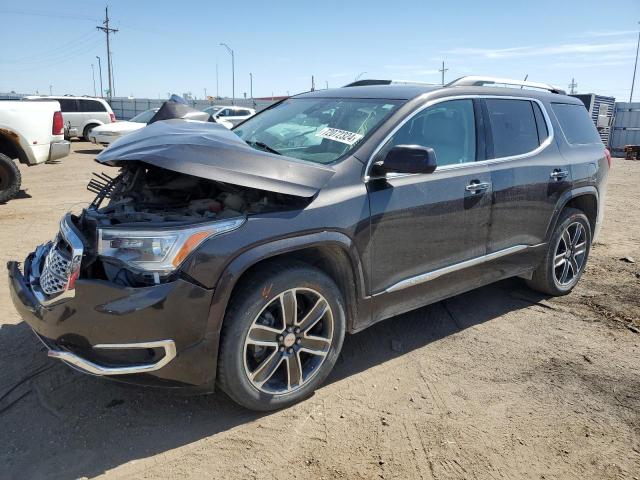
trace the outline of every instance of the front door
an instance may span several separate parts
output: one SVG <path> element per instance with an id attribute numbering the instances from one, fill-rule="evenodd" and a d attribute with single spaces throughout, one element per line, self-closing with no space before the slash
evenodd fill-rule
<path id="1" fill-rule="evenodd" d="M 415 299 L 403 303 L 407 310 L 428 302 L 428 298 L 437 298 L 437 292 L 430 291 L 427 299 L 424 295 L 424 286 L 433 278 L 445 276 L 445 272 L 463 269 L 464 263 L 485 256 L 491 207 L 491 176 L 487 167 L 475 160 L 484 158 L 484 136 L 478 133 L 475 120 L 479 115 L 479 106 L 470 99 L 444 101 L 433 105 L 414 115 L 393 135 L 376 156 L 376 160 L 383 157 L 390 148 L 396 145 L 418 145 L 434 148 L 438 167 L 433 174 L 387 175 L 386 179 L 369 181 L 367 185 L 371 212 L 371 290 L 374 295 L 385 296 L 401 290 Z M 374 320 L 390 315 L 380 310 L 374 313 Z M 472 271 L 463 281 L 474 282 Z"/>

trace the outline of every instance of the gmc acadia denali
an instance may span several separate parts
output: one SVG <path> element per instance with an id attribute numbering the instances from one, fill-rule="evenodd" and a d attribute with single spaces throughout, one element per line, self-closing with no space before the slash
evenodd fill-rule
<path id="1" fill-rule="evenodd" d="M 176 120 L 160 121 L 117 141 L 96 158 L 100 164 L 118 168 L 114 174 L 98 174 L 89 186 L 98 196 L 81 213 L 65 215 L 55 240 L 38 247 L 23 263 L 8 262 L 12 300 L 21 315 L 48 348 L 48 354 L 86 373 L 142 383 L 212 391 L 216 385 L 242 406 L 260 411 L 285 407 L 307 397 L 323 382 L 338 358 L 346 332 L 356 332 L 379 321 L 508 277 L 523 276 L 532 288 L 550 295 L 567 295 L 580 279 L 600 222 L 610 159 L 582 103 L 550 85 L 484 77 L 463 77 L 441 88 L 384 81 L 367 81 L 337 89 L 315 91 L 288 98 L 238 125 L 232 132 L 217 124 Z"/>

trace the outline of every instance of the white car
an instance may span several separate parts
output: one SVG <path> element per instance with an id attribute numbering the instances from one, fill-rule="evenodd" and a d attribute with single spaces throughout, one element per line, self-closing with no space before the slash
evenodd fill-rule
<path id="1" fill-rule="evenodd" d="M 106 146 L 123 136 L 130 133 L 145 127 L 159 109 L 155 108 L 144 111 L 127 121 L 120 121 L 106 125 L 97 126 L 90 131 L 88 135 L 90 141 L 95 144 L 99 144 Z"/>
<path id="2" fill-rule="evenodd" d="M 30 166 L 61 158 L 69 154 L 70 148 L 70 143 L 64 139 L 64 124 L 59 103 L 55 101 L 37 102 L 11 101 L 0 101 L 0 203 L 6 202 L 18 193 L 21 183 L 21 175 L 16 163 L 19 162 Z"/>
<path id="3" fill-rule="evenodd" d="M 88 134 L 93 128 L 101 125 L 110 124 L 116 121 L 116 117 L 107 101 L 101 98 L 66 96 L 27 96 L 24 100 L 33 101 L 49 101 L 54 100 L 59 102 L 64 122 L 68 129 L 65 134 L 67 139 L 73 137 L 83 138 L 84 140 L 89 141 Z"/>
<path id="4" fill-rule="evenodd" d="M 99 126 L 92 129 L 89 134 L 89 139 L 92 143 L 107 146 L 123 136 L 145 127 L 152 118 L 158 112 L 159 108 L 155 108 L 144 111 L 127 121 L 119 121 L 112 124 Z M 223 120 L 215 120 L 219 123 L 229 129 L 233 126 L 230 123 Z M 197 117 L 203 114 L 200 112 L 194 112 L 185 116 L 186 120 L 192 117 Z"/>
<path id="5" fill-rule="evenodd" d="M 225 124 L 224 122 L 230 123 L 232 127 L 249 118 L 254 115 L 255 115 L 256 111 L 250 108 L 235 106 L 225 106 L 215 105 L 204 109 L 204 111 L 211 114 L 218 123 Z"/>

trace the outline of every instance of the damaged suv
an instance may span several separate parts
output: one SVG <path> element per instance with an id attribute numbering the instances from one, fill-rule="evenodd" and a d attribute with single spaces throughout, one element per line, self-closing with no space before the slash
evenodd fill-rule
<path id="1" fill-rule="evenodd" d="M 273 105 L 230 131 L 213 123 L 167 120 L 154 123 L 114 143 L 95 159 L 117 173 L 98 173 L 88 186 L 97 196 L 87 208 L 63 217 L 56 239 L 37 248 L 23 263 L 8 262 L 10 286 L 15 307 L 48 349 L 48 354 L 86 373 L 141 383 L 210 391 L 217 385 L 242 406 L 259 410 L 279 409 L 309 396 L 326 378 L 340 354 L 344 336 L 384 319 L 508 277 L 521 276 L 534 288 L 551 296 L 569 293 L 582 275 L 600 221 L 610 158 L 581 102 L 548 85 L 468 76 L 441 88 L 376 81 L 363 85 L 301 94 Z"/>

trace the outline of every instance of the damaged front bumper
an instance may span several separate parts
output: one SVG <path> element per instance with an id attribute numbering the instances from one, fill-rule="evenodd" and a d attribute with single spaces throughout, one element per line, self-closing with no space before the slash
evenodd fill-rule
<path id="1" fill-rule="evenodd" d="M 16 309 L 47 347 L 49 356 L 61 360 L 83 372 L 138 383 L 171 386 L 196 386 L 206 390 L 212 390 L 215 377 L 217 339 L 205 334 L 213 291 L 179 278 L 171 282 L 138 288 L 119 286 L 108 281 L 78 278 L 74 280 L 55 275 L 62 272 L 59 259 L 50 260 L 60 252 L 73 255 L 77 250 L 70 249 L 61 227 L 61 234 L 56 241 L 40 247 L 25 260 L 23 273 L 18 262 L 7 263 L 11 296 Z M 43 277 L 49 277 L 43 290 Z"/>

